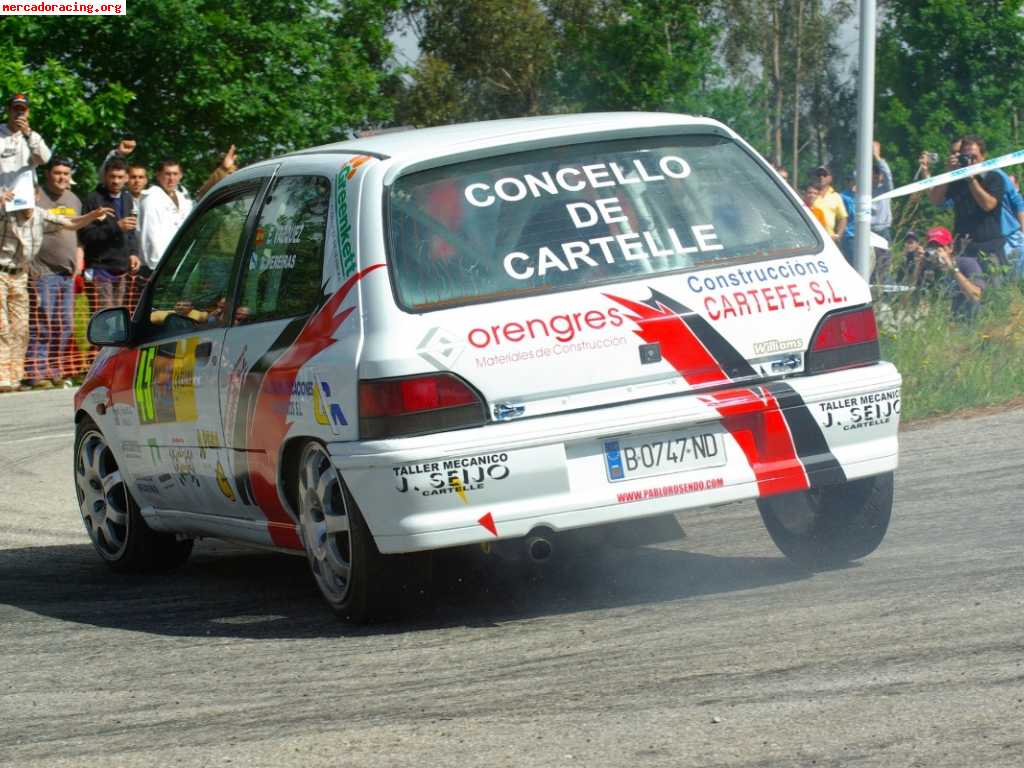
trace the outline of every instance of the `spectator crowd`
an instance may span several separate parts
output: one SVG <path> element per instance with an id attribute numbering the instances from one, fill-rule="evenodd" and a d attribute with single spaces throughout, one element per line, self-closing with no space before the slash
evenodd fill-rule
<path id="1" fill-rule="evenodd" d="M 1015 179 L 999 168 L 928 188 L 927 201 L 941 210 L 952 211 L 953 231 L 941 226 L 929 228 L 921 239 L 912 229 L 904 234 L 901 252 L 894 258 L 891 199 L 872 200 L 871 233 L 887 245 L 871 247 L 870 283 L 880 286 L 914 291 L 919 295 L 945 294 L 955 317 L 970 320 L 976 315 L 985 291 L 996 287 L 1009 275 L 1024 279 L 1024 202 Z M 802 200 L 852 265 L 854 260 L 854 225 L 857 188 L 855 176 L 851 173 L 848 188 L 839 194 L 833 187 L 832 171 L 823 165 L 812 170 L 808 182 L 800 189 Z M 952 140 L 942 173 L 974 165 L 987 159 L 985 143 L 981 137 L 968 135 Z M 880 143 L 875 141 L 872 169 L 872 199 L 894 189 L 892 171 L 881 153 Z M 931 178 L 931 167 L 939 158 L 925 151 L 918 159 L 918 178 Z"/>
<path id="2" fill-rule="evenodd" d="M 124 137 L 103 161 L 98 172 L 99 184 L 82 199 L 71 190 L 76 164 L 68 157 L 52 153 L 44 138 L 30 127 L 31 106 L 27 94 L 16 93 L 7 101 L 7 122 L 0 126 L 0 393 L 29 388 L 50 389 L 85 371 L 92 357 L 84 334 L 85 323 L 95 310 L 115 306 L 134 306 L 143 287 L 160 262 L 165 249 L 193 207 L 194 199 L 181 184 L 182 165 L 174 159 L 162 159 L 153 170 L 155 184 L 149 185 L 149 169 L 131 159 L 137 145 L 134 137 Z M 196 195 L 196 200 L 237 167 L 233 145 Z M 38 180 L 38 168 L 43 167 L 43 183 Z"/>
<path id="3" fill-rule="evenodd" d="M 150 169 L 132 159 L 137 146 L 133 136 L 126 136 L 107 154 L 98 170 L 99 184 L 81 200 L 72 190 L 75 163 L 65 155 L 53 154 L 42 136 L 31 128 L 29 96 L 17 92 L 7 101 L 7 122 L 0 126 L 0 392 L 59 386 L 86 369 L 92 355 L 83 333 L 91 312 L 111 306 L 133 306 L 195 202 L 181 183 L 183 169 L 177 160 L 163 159 L 152 169 L 155 184 L 149 185 Z M 1013 178 L 998 169 L 927 189 L 927 199 L 938 208 L 953 211 L 953 230 L 932 226 L 921 238 L 914 231 L 906 232 L 895 260 L 891 243 L 893 222 L 890 199 L 872 202 L 871 231 L 887 246 L 872 248 L 871 283 L 882 285 L 896 284 L 918 292 L 945 291 L 956 317 L 973 318 L 985 292 L 1011 272 L 1024 277 L 1024 201 Z M 830 167 L 819 166 L 799 190 L 805 205 L 852 264 L 853 258 L 856 185 L 852 175 L 845 191 L 837 192 Z M 951 142 L 945 164 L 948 171 L 985 160 L 985 140 L 969 134 Z M 893 174 L 875 141 L 871 197 L 893 190 Z M 237 167 L 234 145 L 196 194 L 196 200 Z M 937 156 L 924 152 L 919 159 L 918 176 L 929 177 Z M 36 173 L 41 166 L 44 172 L 41 184 Z M 788 181 L 784 168 L 775 168 Z"/>

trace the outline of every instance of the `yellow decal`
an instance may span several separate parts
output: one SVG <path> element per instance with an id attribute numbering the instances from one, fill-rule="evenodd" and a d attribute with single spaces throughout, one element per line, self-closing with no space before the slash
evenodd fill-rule
<path id="1" fill-rule="evenodd" d="M 234 502 L 236 501 L 236 497 L 231 485 L 221 464 L 218 460 L 216 467 L 216 478 L 218 486 L 221 492 L 229 501 Z"/>
<path id="2" fill-rule="evenodd" d="M 323 405 L 320 393 L 320 387 L 314 384 L 313 391 L 313 403 L 314 417 L 317 423 L 325 426 L 330 424 L 330 419 Z"/>
<path id="3" fill-rule="evenodd" d="M 468 504 L 468 499 L 462 483 L 458 477 L 452 476 L 449 481 L 449 483 L 463 502 L 463 503 Z"/>
<path id="4" fill-rule="evenodd" d="M 198 417 L 195 392 L 197 382 L 196 365 L 196 349 L 200 341 L 197 336 L 146 348 L 140 351 L 134 379 L 134 391 L 139 420 L 143 424 L 196 421 Z"/>
<path id="5" fill-rule="evenodd" d="M 199 341 L 198 337 L 192 337 L 177 342 L 177 348 L 173 364 L 172 387 L 175 414 L 177 421 L 185 422 L 194 421 L 198 418 L 195 395 L 195 354 Z"/>
<path id="6" fill-rule="evenodd" d="M 205 460 L 208 449 L 216 449 L 220 448 L 219 437 L 217 433 L 210 430 L 197 430 L 197 441 L 200 451 L 200 457 Z"/>

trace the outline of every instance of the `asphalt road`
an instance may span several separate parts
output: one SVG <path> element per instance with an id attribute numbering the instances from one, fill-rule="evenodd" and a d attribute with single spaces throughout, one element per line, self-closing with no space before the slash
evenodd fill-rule
<path id="1" fill-rule="evenodd" d="M 481 559 L 442 562 L 438 605 L 432 618 L 368 629 L 348 629 L 322 607 L 301 559 L 203 542 L 181 572 L 155 577 L 115 576 L 95 557 L 81 527 L 72 489 L 70 391 L 0 396 L 0 459 L 4 477 L 0 516 L 0 764 L 24 766 L 574 766 L 1021 766 L 1024 762 L 1024 410 L 936 424 L 904 433 L 893 526 L 879 551 L 858 566 L 812 576 L 779 556 L 750 503 L 685 514 L 686 539 L 670 547 L 626 550 L 556 568 L 539 579 Z"/>

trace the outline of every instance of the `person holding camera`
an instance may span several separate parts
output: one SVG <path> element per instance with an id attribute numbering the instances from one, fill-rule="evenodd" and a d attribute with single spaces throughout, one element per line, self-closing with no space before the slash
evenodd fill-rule
<path id="1" fill-rule="evenodd" d="M 913 283 L 917 284 L 927 268 L 936 267 L 947 276 L 946 289 L 951 297 L 951 309 L 954 316 L 961 319 L 973 319 L 977 312 L 986 284 L 985 276 L 978 259 L 972 256 L 954 255 L 954 238 L 946 227 L 934 227 L 927 231 L 926 248 L 915 255 L 915 269 Z"/>
<path id="2" fill-rule="evenodd" d="M 30 127 L 29 120 L 30 110 L 28 98 L 24 93 L 16 93 L 8 100 L 8 121 L 0 126 L 0 188 L 13 188 L 19 176 L 25 171 L 34 169 L 50 160 L 51 152 L 42 137 Z"/>
<path id="3" fill-rule="evenodd" d="M 996 171 L 992 171 L 936 186 L 928 190 L 928 199 L 935 205 L 944 207 L 951 203 L 954 213 L 954 238 L 961 241 L 964 255 L 981 261 L 987 257 L 1000 262 L 1004 259 L 1005 238 L 1002 225 L 1002 203 L 1007 192 L 1005 175 Z M 983 139 L 969 134 L 951 145 L 951 152 L 947 159 L 947 171 L 966 167 L 982 162 L 985 158 L 985 145 Z M 922 158 L 922 173 L 929 176 L 926 153 Z"/>

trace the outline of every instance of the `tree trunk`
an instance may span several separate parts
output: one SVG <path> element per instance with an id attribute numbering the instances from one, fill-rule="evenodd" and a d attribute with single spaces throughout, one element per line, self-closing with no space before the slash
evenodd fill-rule
<path id="1" fill-rule="evenodd" d="M 774 152 L 773 161 L 777 166 L 781 166 L 782 160 L 782 115 L 784 98 L 781 74 L 781 0 L 772 3 L 772 30 L 772 86 L 774 90 L 774 111 L 773 115 L 774 145 Z"/>
<path id="2" fill-rule="evenodd" d="M 804 0 L 797 0 L 797 21 L 795 43 L 795 49 L 796 53 L 793 92 L 794 90 L 792 141 L 792 179 L 797 180 L 799 171 L 800 127 L 800 115 L 801 55 Z"/>

